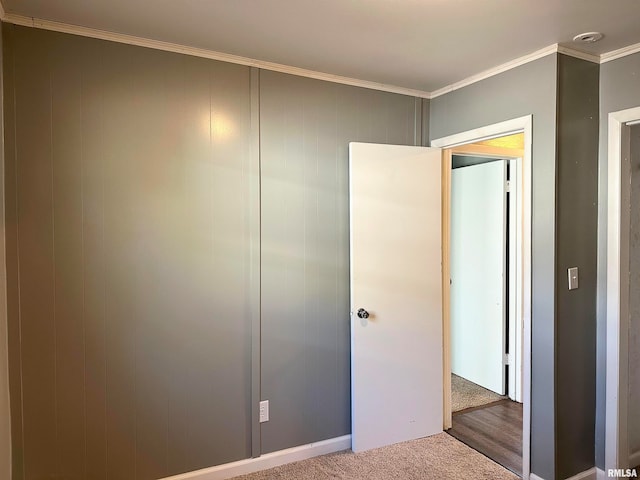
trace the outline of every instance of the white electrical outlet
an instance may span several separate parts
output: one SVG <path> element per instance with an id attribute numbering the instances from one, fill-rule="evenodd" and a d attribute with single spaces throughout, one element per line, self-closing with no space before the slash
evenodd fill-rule
<path id="1" fill-rule="evenodd" d="M 269 421 L 269 402 L 270 401 L 266 400 L 265 401 L 261 401 L 259 405 L 259 419 L 260 423 L 261 423 Z"/>

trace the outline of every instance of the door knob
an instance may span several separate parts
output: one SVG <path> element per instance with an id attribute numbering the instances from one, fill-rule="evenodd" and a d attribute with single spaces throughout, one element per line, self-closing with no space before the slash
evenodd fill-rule
<path id="1" fill-rule="evenodd" d="M 365 309 L 361 308 L 357 311 L 357 316 L 362 319 L 367 319 L 369 316 L 369 314 Z"/>

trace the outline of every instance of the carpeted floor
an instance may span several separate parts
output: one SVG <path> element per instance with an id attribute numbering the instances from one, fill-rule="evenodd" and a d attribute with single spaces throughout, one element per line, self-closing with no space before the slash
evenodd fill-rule
<path id="1" fill-rule="evenodd" d="M 462 377 L 452 374 L 452 411 L 454 412 L 491 403 L 503 399 L 508 398 L 469 381 Z"/>
<path id="2" fill-rule="evenodd" d="M 445 433 L 441 433 L 433 436 L 359 453 L 345 451 L 318 457 L 235 478 L 235 480 L 414 480 L 482 480 L 518 480 L 517 476 Z"/>

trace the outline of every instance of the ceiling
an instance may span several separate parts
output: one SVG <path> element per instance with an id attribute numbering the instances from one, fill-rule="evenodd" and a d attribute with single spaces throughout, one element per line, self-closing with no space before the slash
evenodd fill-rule
<path id="1" fill-rule="evenodd" d="M 367 81 L 431 92 L 483 71 L 556 43 L 590 53 L 601 54 L 640 42 L 640 0 L 327 0 L 2 0 L 6 13 L 54 21 L 210 50 Z M 598 43 L 577 45 L 571 42 L 574 35 L 589 31 L 601 31 L 606 37 Z"/>

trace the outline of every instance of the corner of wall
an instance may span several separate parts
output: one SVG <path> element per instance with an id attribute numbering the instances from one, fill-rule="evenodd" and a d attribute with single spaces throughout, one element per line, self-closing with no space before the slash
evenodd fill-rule
<path id="1" fill-rule="evenodd" d="M 558 478 L 566 478 L 593 467 L 595 456 L 595 433 L 594 414 L 595 410 L 596 334 L 597 249 L 598 187 L 599 65 L 580 59 L 558 54 L 556 169 L 556 341 L 556 392 L 555 396 L 556 420 L 556 472 Z M 569 290 L 567 284 L 567 268 L 579 267 L 580 285 L 577 290 Z"/>

